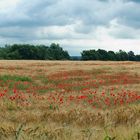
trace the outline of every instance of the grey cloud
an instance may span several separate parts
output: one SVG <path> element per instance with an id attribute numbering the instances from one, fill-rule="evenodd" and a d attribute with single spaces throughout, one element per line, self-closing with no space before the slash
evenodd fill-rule
<path id="1" fill-rule="evenodd" d="M 22 28 L 22 29 L 19 27 L 6 27 L 4 28 L 0 28 L 0 37 L 8 39 L 10 38 L 14 40 L 20 41 L 24 41 L 31 40 L 34 38 L 38 39 L 36 38 L 38 38 L 36 32 L 35 33 L 34 28 Z"/>
<path id="2" fill-rule="evenodd" d="M 128 0 L 132 2 L 140 3 L 140 0 Z"/>
<path id="3" fill-rule="evenodd" d="M 8 26 L 17 26 L 26 27 L 33 26 L 38 27 L 36 26 L 57 25 L 64 25 L 66 21 L 67 22 L 69 21 L 64 19 L 66 19 L 64 14 L 59 15 L 57 9 L 55 9 L 56 4 L 57 6 L 57 1 L 59 0 L 55 0 L 49 1 L 49 2 L 45 0 L 41 1 L 37 0 L 31 0 L 29 1 L 22 1 L 18 4 L 16 8 L 11 11 L 3 13 L 0 10 L 0 17 L 1 21 L 0 25 L 1 27 Z"/>
<path id="4" fill-rule="evenodd" d="M 138 30 L 136 31 L 135 29 L 127 27 L 117 27 L 119 28 L 115 29 L 109 33 L 109 34 L 115 38 L 120 39 L 136 39 L 140 37 L 140 30 Z"/>
<path id="5" fill-rule="evenodd" d="M 130 26 L 139 26 L 140 19 L 139 16 L 140 11 L 140 7 L 136 5 L 123 3 L 123 0 L 121 0 L 120 1 L 120 3 L 115 0 L 114 1 L 102 0 L 83 0 L 79 1 L 71 0 L 53 0 L 49 1 L 45 0 L 40 1 L 38 0 L 31 0 L 27 2 L 21 0 L 21 4 L 20 2 L 17 7 L 8 13 L 9 12 L 5 13 L 4 14 L 0 12 L 0 17 L 1 21 L 0 26 L 22 26 L 20 27 L 26 26 L 24 27 L 31 26 L 49 26 L 56 25 L 60 26 L 72 24 L 78 20 L 80 20 L 87 26 L 89 26 L 108 25 L 110 21 L 116 17 L 118 17 L 122 23 L 122 24 L 126 24 L 130 22 Z"/>
<path id="6" fill-rule="evenodd" d="M 140 15 L 139 17 L 140 9 L 140 5 L 138 4 L 139 0 L 79 0 L 39 0 L 31 0 L 27 1 L 23 0 L 20 0 L 16 7 L 13 8 L 4 12 L 0 10 L 0 36 L 4 38 L 12 38 L 16 40 L 27 40 L 42 39 L 42 38 L 51 40 L 56 39 L 60 39 L 80 38 L 87 35 L 88 33 L 89 39 L 98 26 L 109 27 L 110 25 L 110 21 L 114 19 L 118 19 L 118 23 L 121 25 L 126 26 L 133 28 L 137 30 L 140 29 Z M 60 34 L 56 32 L 51 32 L 51 31 L 46 34 L 38 35 L 39 27 L 46 27 L 59 26 L 63 27 L 67 25 L 72 25 L 73 29 L 71 33 Z M 115 30 L 117 32 L 110 34 L 122 38 L 135 38 L 136 34 L 126 33 L 121 32 L 124 31 Z M 82 24 L 77 24 L 79 22 Z"/>
<path id="7" fill-rule="evenodd" d="M 125 4 L 123 8 L 124 9 L 121 9 L 118 13 L 118 17 L 120 24 L 126 25 L 134 28 L 140 28 L 140 15 L 139 17 L 140 10 L 140 6 L 139 4 L 135 4 L 129 3 L 127 4 Z"/>
<path id="8" fill-rule="evenodd" d="M 79 1 L 71 0 L 63 0 L 57 1 L 59 0 L 54 0 L 50 2 L 46 1 L 47 0 L 41 1 L 38 0 L 32 1 L 33 0 L 26 2 L 21 1 L 21 2 L 16 8 L 9 12 L 4 13 L 4 14 L 0 12 L 0 17 L 1 21 L 0 26 L 22 26 L 20 27 L 27 26 L 48 26 L 57 25 L 61 26 L 71 24 L 75 22 L 77 20 L 81 20 L 85 25 L 92 24 L 96 25 L 101 24 L 107 24 L 109 20 L 113 18 L 113 16 L 112 12 L 111 12 L 106 9 L 107 7 L 107 2 L 106 4 L 98 0 L 93 1 L 91 0 L 81 0 L 79 4 Z"/>

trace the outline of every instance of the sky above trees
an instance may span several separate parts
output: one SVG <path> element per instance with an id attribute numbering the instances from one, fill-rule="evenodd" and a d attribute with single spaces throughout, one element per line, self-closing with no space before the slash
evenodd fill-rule
<path id="1" fill-rule="evenodd" d="M 81 50 L 96 49 L 101 49 L 117 51 L 121 49 L 127 51 L 133 50 L 136 54 L 140 53 L 140 0 L 0 0 L 0 45 L 18 43 L 44 44 L 47 45 L 54 42 L 60 44 L 64 49 L 68 50 L 71 55 L 80 55 Z"/>

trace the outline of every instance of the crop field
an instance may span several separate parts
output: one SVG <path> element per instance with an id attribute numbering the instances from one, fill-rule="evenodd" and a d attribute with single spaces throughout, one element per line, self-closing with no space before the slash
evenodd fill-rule
<path id="1" fill-rule="evenodd" d="M 29 61 L 1 60 L 0 63 L 0 140 L 140 140 L 140 62 L 115 62 L 107 61 L 109 62 L 95 61 Z"/>

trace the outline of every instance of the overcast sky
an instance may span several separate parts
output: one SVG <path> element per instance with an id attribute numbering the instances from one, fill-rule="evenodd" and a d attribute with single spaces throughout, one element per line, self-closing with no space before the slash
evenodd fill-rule
<path id="1" fill-rule="evenodd" d="M 0 44 L 26 43 L 39 44 L 49 45 L 53 42 L 58 43 L 66 50 L 68 50 L 71 55 L 80 55 L 81 50 L 94 49 L 101 49 L 118 51 L 120 49 L 127 51 L 131 50 L 135 52 L 136 54 L 140 53 L 140 0 L 0 0 Z"/>

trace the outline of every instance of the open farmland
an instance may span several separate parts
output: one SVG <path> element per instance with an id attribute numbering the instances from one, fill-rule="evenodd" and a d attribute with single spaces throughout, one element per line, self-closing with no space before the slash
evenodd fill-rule
<path id="1" fill-rule="evenodd" d="M 0 139 L 5 140 L 139 140 L 140 138 L 140 62 L 112 62 L 90 61 L 83 62 L 81 61 L 26 61 L 14 61 L 0 61 Z"/>

